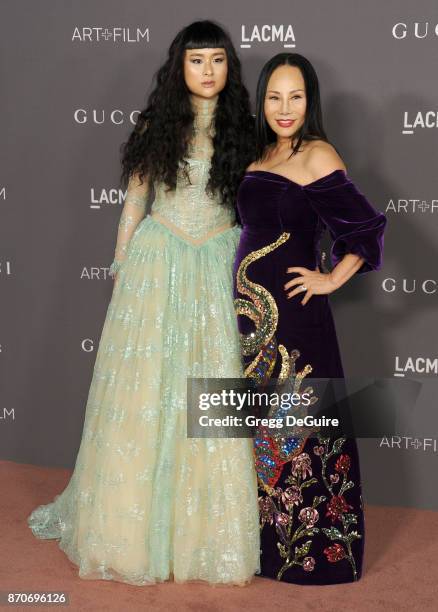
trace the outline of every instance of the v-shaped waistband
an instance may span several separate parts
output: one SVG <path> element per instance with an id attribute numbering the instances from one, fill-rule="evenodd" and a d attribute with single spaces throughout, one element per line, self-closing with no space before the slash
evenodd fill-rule
<path id="1" fill-rule="evenodd" d="M 234 227 L 235 223 L 230 222 L 218 227 L 208 232 L 199 238 L 195 238 L 178 227 L 165 217 L 156 212 L 152 212 L 150 216 L 156 221 L 169 229 L 173 233 L 194 246 L 200 246 L 218 234 Z"/>

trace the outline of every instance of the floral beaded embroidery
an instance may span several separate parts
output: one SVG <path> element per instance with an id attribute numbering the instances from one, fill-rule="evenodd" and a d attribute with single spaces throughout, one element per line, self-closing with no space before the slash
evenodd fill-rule
<path id="1" fill-rule="evenodd" d="M 352 481 L 347 480 L 349 465 L 349 455 L 341 455 L 334 466 L 335 472 L 327 479 L 327 461 L 340 452 L 345 439 L 341 438 L 334 441 L 329 451 L 329 438 L 318 438 L 319 444 L 314 446 L 314 454 L 320 458 L 322 463 L 322 480 L 326 486 L 328 495 L 314 496 L 312 505 L 298 509 L 303 502 L 302 490 L 318 483 L 318 479 L 313 475 L 310 456 L 304 451 L 290 460 L 290 474 L 285 481 L 287 488 L 262 486 L 267 496 L 259 497 L 261 529 L 267 523 L 274 526 L 279 539 L 277 545 L 280 555 L 284 562 L 277 574 L 277 579 L 281 580 L 285 571 L 294 566 L 300 566 L 308 572 L 315 570 L 316 560 L 310 555 L 313 536 L 321 532 L 334 544 L 325 548 L 324 553 L 328 562 L 335 563 L 344 559 L 350 563 L 354 579 L 357 580 L 357 570 L 351 547 L 353 541 L 363 536 L 350 527 L 357 523 L 357 515 L 348 511 L 353 509 L 344 497 L 344 493 L 355 485 Z M 333 524 L 330 528 L 318 527 L 317 524 L 324 509 Z M 339 490 L 335 493 L 334 484 L 339 484 Z M 305 538 L 309 538 L 303 543 L 298 542 Z M 339 529 L 334 523 L 340 524 Z"/>
<path id="2" fill-rule="evenodd" d="M 322 528 L 322 532 L 332 541 L 340 541 L 335 544 L 324 549 L 327 560 L 332 563 L 345 559 L 350 563 L 354 579 L 357 580 L 357 570 L 351 547 L 353 541 L 363 537 L 354 529 L 349 528 L 357 523 L 357 515 L 350 512 L 353 508 L 344 497 L 344 493 L 355 486 L 353 481 L 347 479 L 351 463 L 349 455 L 340 453 L 346 438 L 335 439 L 329 451 L 330 438 L 319 438 L 320 445 L 314 447 L 314 454 L 321 459 L 322 467 L 322 479 L 327 490 L 330 495 L 330 499 L 326 506 L 326 514 L 330 519 L 333 525 L 330 529 Z M 327 479 L 327 463 L 330 458 L 339 455 L 334 466 L 334 470 Z M 342 525 L 342 531 L 334 526 L 335 522 Z M 336 492 L 335 486 L 340 487 Z"/>
<path id="3" fill-rule="evenodd" d="M 311 456 L 303 450 L 309 436 L 286 437 L 270 433 L 267 428 L 259 427 L 254 437 L 254 453 L 259 489 L 265 494 L 259 497 L 260 525 L 262 531 L 266 523 L 274 527 L 279 539 L 277 547 L 283 563 L 277 574 L 277 579 L 281 580 L 285 572 L 293 566 L 301 566 L 305 572 L 312 572 L 316 566 L 316 559 L 310 555 L 314 535 L 323 533 L 332 544 L 323 549 L 328 563 L 335 563 L 345 559 L 351 564 L 354 580 L 357 580 L 357 571 L 350 544 L 363 536 L 350 527 L 357 524 L 357 517 L 344 494 L 355 485 L 348 477 L 351 461 L 349 455 L 341 453 L 345 438 L 335 439 L 329 449 L 331 438 L 317 437 L 318 442 L 313 448 L 314 456 L 321 460 L 321 481 L 313 475 Z M 301 353 L 296 349 L 289 354 L 283 345 L 278 345 L 275 335 L 278 323 L 278 308 L 272 295 L 262 286 L 249 280 L 246 273 L 250 264 L 271 252 L 289 239 L 290 234 L 284 232 L 275 242 L 249 254 L 240 263 L 237 273 L 237 288 L 240 293 L 249 297 L 251 301 L 239 298 L 234 301 L 236 313 L 250 318 L 255 323 L 255 331 L 247 335 L 241 334 L 242 353 L 246 356 L 255 356 L 245 370 L 245 376 L 254 379 L 260 386 L 266 384 L 271 376 L 279 354 L 281 358 L 279 382 L 289 381 L 293 383 L 294 392 L 298 392 L 304 377 L 312 371 L 310 363 L 297 373 L 294 364 Z M 313 497 L 312 506 L 300 507 L 303 502 L 303 490 L 319 484 L 324 486 L 326 494 Z M 290 473 L 285 480 L 286 489 L 276 485 L 286 464 L 290 465 Z M 330 528 L 317 526 L 322 515 L 329 518 L 332 524 Z M 337 457 L 333 472 L 328 475 L 329 461 Z M 319 399 L 313 396 L 311 404 Z M 309 388 L 305 392 L 314 392 Z"/>

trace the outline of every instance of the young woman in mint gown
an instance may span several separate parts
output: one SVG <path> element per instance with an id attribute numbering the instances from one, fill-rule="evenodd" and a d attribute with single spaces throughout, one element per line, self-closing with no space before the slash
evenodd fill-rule
<path id="1" fill-rule="evenodd" d="M 168 58 L 156 75 L 156 86 L 123 151 L 123 177 L 128 183 L 111 271 L 115 284 L 102 331 L 87 403 L 82 439 L 73 474 L 65 490 L 51 502 L 35 509 L 27 521 L 37 538 L 58 538 L 59 546 L 79 568 L 80 578 L 114 580 L 142 586 L 172 579 L 178 582 L 203 581 L 212 584 L 247 584 L 259 569 L 259 538 L 256 476 L 250 439 L 189 439 L 186 434 L 186 389 L 188 377 L 238 377 L 242 375 L 239 335 L 232 296 L 232 267 L 240 231 L 235 224 L 234 200 L 238 184 L 253 152 L 253 127 L 247 91 L 242 84 L 239 61 L 228 35 L 212 22 L 196 22 L 181 30 L 170 46 Z M 150 215 L 146 213 L 148 196 L 154 197 Z"/>
<path id="2" fill-rule="evenodd" d="M 309 61 L 299 54 L 282 53 L 271 59 L 263 68 L 258 82 L 256 121 L 257 152 L 255 161 L 248 168 L 238 192 L 238 209 L 243 226 L 235 266 L 235 297 L 247 376 L 262 385 L 275 378 L 295 382 L 297 391 L 305 392 L 310 379 L 343 379 L 343 369 L 328 295 L 338 290 L 355 274 L 361 274 L 381 268 L 385 217 L 373 207 L 347 174 L 343 161 L 327 139 L 323 127 L 317 75 Z M 355 439 L 341 435 L 333 437 L 309 432 L 282 440 L 266 428 L 259 428 L 254 443 L 260 497 L 261 549 L 261 574 L 285 582 L 304 584 L 329 584 L 355 581 L 361 577 L 364 545 L 364 526 L 358 453 Z M 321 261 L 319 243 L 326 228 L 334 240 L 331 252 L 334 266 L 331 272 L 325 271 Z"/>

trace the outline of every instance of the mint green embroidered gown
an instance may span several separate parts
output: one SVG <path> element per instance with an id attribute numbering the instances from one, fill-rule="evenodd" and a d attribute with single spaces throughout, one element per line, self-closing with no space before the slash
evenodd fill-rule
<path id="1" fill-rule="evenodd" d="M 257 487 L 251 439 L 190 439 L 186 437 L 186 381 L 188 376 L 235 377 L 242 376 L 239 337 L 232 296 L 232 267 L 240 231 L 235 224 L 234 212 L 205 193 L 212 151 L 211 126 L 215 101 L 204 101 L 196 110 L 193 138 L 189 154 L 191 185 L 180 174 L 176 191 L 166 193 L 164 185 L 156 185 L 152 214 L 146 215 L 147 186 L 131 178 L 119 226 L 113 270 L 119 270 L 101 336 L 87 403 L 83 433 L 75 468 L 67 487 L 48 504 L 37 507 L 28 518 L 28 524 L 37 538 L 57 539 L 60 547 L 79 568 L 80 578 L 115 580 L 141 586 L 167 580 L 246 584 L 259 570 L 259 539 Z"/>

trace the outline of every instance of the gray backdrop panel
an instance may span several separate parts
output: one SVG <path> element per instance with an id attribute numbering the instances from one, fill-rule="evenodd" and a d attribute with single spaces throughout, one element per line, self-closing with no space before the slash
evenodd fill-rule
<path id="1" fill-rule="evenodd" d="M 177 30 L 198 17 L 219 20 L 231 33 L 242 60 L 245 80 L 253 99 L 258 74 L 265 60 L 286 49 L 304 54 L 314 63 L 320 78 L 327 133 L 340 151 L 353 180 L 388 217 L 384 268 L 377 273 L 355 278 L 331 297 L 347 376 L 408 377 L 423 383 L 414 416 L 429 431 L 410 440 L 376 439 L 360 441 L 366 501 L 436 509 L 437 416 L 436 229 L 438 213 L 436 60 L 438 44 L 438 8 L 435 2 L 326 1 L 221 2 L 188 0 L 179 4 L 166 0 L 148 2 L 27 0 L 1 3 L 1 72 L 0 279 L 0 458 L 43 465 L 73 467 L 79 443 L 98 342 L 113 285 L 107 274 L 113 253 L 123 194 L 118 193 L 119 147 L 132 127 L 130 114 L 144 107 L 151 80 Z"/>

